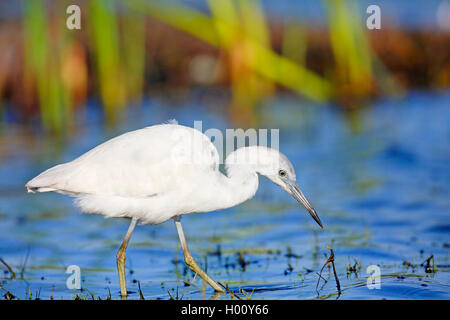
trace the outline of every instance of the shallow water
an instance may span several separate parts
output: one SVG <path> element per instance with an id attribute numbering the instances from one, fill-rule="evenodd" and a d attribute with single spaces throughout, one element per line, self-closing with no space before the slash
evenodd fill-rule
<path id="1" fill-rule="evenodd" d="M 449 230 L 450 135 L 449 118 L 450 92 L 439 93 L 410 93 L 405 99 L 380 101 L 356 113 L 343 113 L 332 106 L 315 106 L 286 96 L 275 99 L 260 112 L 260 128 L 280 128 L 280 148 L 294 164 L 300 185 L 320 215 L 325 227 L 322 231 L 295 200 L 265 179 L 260 179 L 260 188 L 255 198 L 237 207 L 217 212 L 184 216 L 182 221 L 193 255 L 212 277 L 245 299 L 242 289 L 254 299 L 450 299 Z M 211 100 L 194 97 L 170 108 L 164 100 L 153 99 L 130 111 L 127 120 L 114 129 L 106 130 L 94 104 L 83 114 L 79 114 L 75 133 L 62 143 L 52 137 L 30 134 L 30 130 L 11 124 L 3 125 L 0 147 L 0 256 L 16 273 L 14 280 L 1 262 L 1 299 L 7 290 L 19 299 L 38 298 L 72 299 L 77 295 L 83 298 L 119 298 L 119 286 L 115 263 L 115 254 L 128 227 L 128 220 L 80 214 L 69 197 L 55 194 L 27 194 L 23 186 L 32 177 L 54 164 L 70 160 L 110 137 L 126 131 L 176 118 L 181 124 L 192 126 L 194 120 L 203 120 L 203 128 L 234 128 L 221 106 L 211 107 Z M 138 282 L 146 299 L 166 299 L 170 298 L 199 299 L 213 297 L 213 291 L 208 286 L 204 292 L 202 281 L 185 268 L 174 224 L 170 221 L 156 226 L 137 226 L 127 252 L 127 276 L 130 299 L 139 299 Z M 318 273 L 326 260 L 327 246 L 334 248 L 336 269 L 342 290 L 339 297 L 332 273 L 326 284 L 317 292 Z M 70 264 L 81 267 L 82 290 L 67 289 L 65 271 Z M 381 271 L 381 289 L 370 289 L 366 286 L 368 265 L 378 265 Z M 226 294 L 218 299 L 232 299 L 231 294 Z M 423 264 L 432 255 L 429 268 Z M 329 272 L 326 267 L 322 275 L 328 279 Z M 355 266 L 356 271 L 349 271 L 349 265 Z"/>

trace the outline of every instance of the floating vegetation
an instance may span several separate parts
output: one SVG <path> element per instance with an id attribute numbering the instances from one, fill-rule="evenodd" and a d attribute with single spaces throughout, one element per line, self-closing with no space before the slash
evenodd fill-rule
<path id="1" fill-rule="evenodd" d="M 289 245 L 287 248 L 287 253 L 285 255 L 286 257 L 290 258 L 299 259 L 303 257 L 300 255 L 296 255 L 298 254 L 293 253 L 292 249 Z"/>
<path id="2" fill-rule="evenodd" d="M 15 274 L 15 273 L 11 267 L 1 258 L 0 257 L 0 262 L 7 268 L 10 274 L 10 279 L 14 279 L 16 275 Z"/>
<path id="3" fill-rule="evenodd" d="M 412 268 L 414 270 L 415 267 L 416 269 L 417 265 L 417 264 L 412 263 L 408 261 L 404 260 L 402 264 L 402 265 L 406 266 L 407 269 Z"/>
<path id="4" fill-rule="evenodd" d="M 288 263 L 288 267 L 285 269 L 284 274 L 285 276 L 291 273 L 292 273 L 292 272 L 294 269 L 290 263 Z"/>
<path id="5" fill-rule="evenodd" d="M 413 273 L 418 266 L 423 267 L 425 273 L 433 273 L 433 274 L 437 272 L 437 268 L 434 261 L 434 256 L 432 253 L 425 261 L 420 264 L 414 263 L 404 260 L 402 264 L 404 266 L 408 269 L 412 268 Z"/>
<path id="6" fill-rule="evenodd" d="M 139 295 L 139 300 L 145 300 L 144 298 L 144 294 L 142 292 L 141 287 L 141 283 L 142 282 L 138 281 Z"/>
<path id="7" fill-rule="evenodd" d="M 330 274 L 330 264 L 333 270 L 333 274 L 336 282 L 336 286 L 338 291 L 338 296 L 340 296 L 341 292 L 341 288 L 339 280 L 335 269 L 334 258 L 334 254 L 333 249 L 327 246 L 327 247 L 330 251 L 330 256 L 329 256 L 318 274 L 319 277 L 316 285 L 316 289 L 318 296 L 320 291 L 324 286 L 327 282 L 327 280 L 322 276 L 322 272 L 325 267 L 328 266 L 329 272 Z M 321 279 L 324 280 L 324 283 L 320 289 L 318 289 L 319 284 Z"/>
<path id="8" fill-rule="evenodd" d="M 426 273 L 434 273 L 438 270 L 437 269 L 435 265 L 434 259 L 434 255 L 432 255 L 424 261 L 420 266 L 424 267 Z"/>
<path id="9" fill-rule="evenodd" d="M 236 299 L 235 298 L 239 300 L 243 300 L 242 298 L 231 290 L 230 291 L 229 287 L 227 283 L 225 286 L 222 285 L 231 296 L 232 300 Z"/>
<path id="10" fill-rule="evenodd" d="M 349 276 L 352 274 L 354 274 L 357 278 L 358 276 L 359 271 L 360 273 L 361 267 L 360 259 L 354 259 L 354 263 L 353 266 L 350 262 L 349 265 L 347 267 L 347 276 Z"/>
<path id="11" fill-rule="evenodd" d="M 244 289 L 240 288 L 240 293 L 244 295 L 247 299 L 247 300 L 251 300 L 251 298 L 255 290 L 253 289 L 251 293 L 249 295 Z"/>
<path id="12" fill-rule="evenodd" d="M 16 298 L 15 295 L 14 295 L 10 292 L 4 289 L 4 288 L 0 288 L 3 289 L 5 292 L 3 296 L 6 300 L 11 300 Z"/>

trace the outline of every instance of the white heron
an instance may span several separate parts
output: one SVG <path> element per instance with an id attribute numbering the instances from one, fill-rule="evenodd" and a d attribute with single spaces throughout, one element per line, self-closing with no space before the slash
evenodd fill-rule
<path id="1" fill-rule="evenodd" d="M 290 162 L 282 153 L 270 148 L 259 146 L 242 147 L 230 153 L 225 160 L 226 175 L 219 171 L 219 160 L 218 151 L 208 137 L 199 131 L 176 123 L 166 123 L 128 132 L 103 143 L 70 162 L 54 166 L 35 177 L 26 184 L 28 192 L 56 192 L 74 197 L 76 205 L 85 213 L 98 214 L 108 217 L 126 217 L 132 220 L 116 257 L 122 298 L 127 296 L 125 272 L 126 249 L 136 224 L 158 224 L 173 218 L 177 230 L 187 266 L 202 278 L 218 292 L 225 291 L 201 269 L 190 254 L 180 220 L 183 214 L 214 211 L 235 206 L 253 197 L 258 187 L 258 174 L 265 176 L 290 194 L 303 205 L 316 222 L 322 227 L 319 217 L 298 186 L 294 169 Z"/>

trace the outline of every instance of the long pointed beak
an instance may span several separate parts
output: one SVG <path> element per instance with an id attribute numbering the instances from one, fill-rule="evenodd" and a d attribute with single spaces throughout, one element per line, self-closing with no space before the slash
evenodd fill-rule
<path id="1" fill-rule="evenodd" d="M 304 195 L 295 181 L 288 181 L 290 180 L 286 181 L 286 182 L 291 194 L 300 204 L 304 206 L 314 220 L 318 223 L 321 228 L 323 228 L 322 222 L 314 209 Z"/>

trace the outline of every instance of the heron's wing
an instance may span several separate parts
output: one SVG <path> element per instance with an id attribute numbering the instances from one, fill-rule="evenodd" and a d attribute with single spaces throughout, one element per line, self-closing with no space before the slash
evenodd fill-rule
<path id="1" fill-rule="evenodd" d="M 81 194 L 114 195 L 129 197 L 150 197 L 168 192 L 175 192 L 186 185 L 186 181 L 192 180 L 208 171 L 217 171 L 219 157 L 216 149 L 209 139 L 198 131 L 191 128 L 173 124 L 165 124 L 145 128 L 127 133 L 110 140 L 89 151 L 71 162 L 59 165 L 49 169 L 27 183 L 28 191 L 53 191 L 73 195 Z"/>

